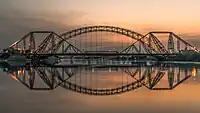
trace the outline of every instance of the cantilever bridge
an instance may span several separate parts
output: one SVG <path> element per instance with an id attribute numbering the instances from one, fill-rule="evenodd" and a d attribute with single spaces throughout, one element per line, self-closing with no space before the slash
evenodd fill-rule
<path id="1" fill-rule="evenodd" d="M 154 56 L 157 58 L 164 58 L 176 56 L 180 54 L 184 51 L 190 51 L 199 52 L 199 50 L 174 33 L 166 31 L 156 31 L 150 32 L 144 35 L 128 29 L 118 27 L 110 26 L 89 26 L 70 30 L 59 35 L 52 31 L 34 31 L 30 32 L 4 50 L 9 50 L 10 52 L 19 51 L 21 55 L 30 56 L 28 57 L 36 56 L 41 58 L 44 57 L 44 58 L 52 56 L 58 56 L 61 58 L 68 56 L 72 57 L 77 56 L 106 56 L 116 56 L 123 57 L 138 56 L 136 57 Z M 165 36 L 165 42 L 164 44 L 162 36 Z M 114 44 L 113 40 L 118 44 Z"/>
<path id="2" fill-rule="evenodd" d="M 102 87 L 106 82 L 104 84 L 100 84 L 96 81 L 94 85 L 93 80 L 97 80 L 97 75 L 94 76 L 94 74 L 100 73 L 100 75 L 106 72 L 112 68 L 98 68 L 90 68 L 86 67 L 82 68 L 62 67 L 57 68 L 53 67 L 22 67 L 12 68 L 14 67 L 8 68 L 7 67 L 3 69 L 14 79 L 18 81 L 28 88 L 32 90 L 52 90 L 58 87 L 61 87 L 65 89 L 80 93 L 91 95 L 105 96 L 106 95 L 114 95 L 123 93 L 135 90 L 140 88 L 145 87 L 150 90 L 171 90 L 175 88 L 191 77 L 191 69 L 181 68 L 182 67 L 173 68 L 169 68 L 161 67 L 157 68 L 153 67 L 121 68 L 114 68 L 110 73 L 114 73 L 116 72 L 123 74 L 114 77 L 119 77 L 119 81 L 122 81 L 117 84 L 108 88 L 108 86 Z M 167 86 L 158 84 L 164 80 Z"/>

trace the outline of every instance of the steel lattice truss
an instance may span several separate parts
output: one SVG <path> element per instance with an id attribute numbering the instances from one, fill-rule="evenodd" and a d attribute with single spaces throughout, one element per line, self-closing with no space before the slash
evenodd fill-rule
<path id="1" fill-rule="evenodd" d="M 103 88 L 103 89 L 87 87 L 86 86 L 78 85 L 76 82 L 74 83 L 69 79 L 76 75 L 82 70 L 80 68 L 62 67 L 58 68 L 52 67 L 23 67 L 21 68 L 14 68 L 4 69 L 10 76 L 20 82 L 28 88 L 32 90 L 52 90 L 58 87 L 61 87 L 65 89 L 80 93 L 91 95 L 101 95 L 99 96 L 108 95 L 114 95 L 123 93 L 135 90 L 140 88 L 145 87 L 150 90 L 171 90 L 173 89 L 182 83 L 190 77 L 192 76 L 190 74 L 191 70 L 189 69 L 184 69 L 179 67 L 175 68 L 169 68 L 163 67 L 155 68 L 149 67 L 143 68 L 139 67 L 133 68 L 125 68 L 121 69 L 121 71 L 126 73 L 127 75 L 133 77 L 134 81 L 130 83 L 124 84 L 122 86 L 114 88 Z M 168 85 L 165 87 L 158 87 L 160 82 L 162 82 L 162 80 L 168 81 Z M 46 87 L 44 87 L 38 86 L 39 81 L 40 79 L 42 83 L 44 83 Z M 87 81 L 90 82 L 92 81 Z"/>
<path id="2" fill-rule="evenodd" d="M 116 51 L 119 53 L 123 53 L 142 54 L 140 53 L 147 54 L 174 54 L 179 53 L 184 50 L 191 50 L 196 52 L 200 51 L 195 47 L 185 41 L 173 32 L 161 32 L 157 31 L 153 32 L 150 32 L 145 35 L 126 29 L 118 27 L 110 26 L 87 26 L 89 27 L 84 27 L 76 29 L 74 29 L 60 35 L 56 34 L 55 32 L 49 31 L 33 31 L 29 33 L 16 42 L 11 45 L 8 49 L 17 49 L 22 51 L 22 53 L 31 54 L 53 54 L 80 53 L 84 53 L 87 51 L 82 51 L 81 48 L 78 48 L 77 45 L 74 45 L 68 42 L 68 40 L 80 35 L 95 32 L 103 32 L 114 33 L 122 35 L 133 39 L 135 42 L 123 50 L 121 51 Z M 161 42 L 159 37 L 155 35 L 158 34 L 164 34 L 168 36 L 168 41 L 166 46 Z"/>

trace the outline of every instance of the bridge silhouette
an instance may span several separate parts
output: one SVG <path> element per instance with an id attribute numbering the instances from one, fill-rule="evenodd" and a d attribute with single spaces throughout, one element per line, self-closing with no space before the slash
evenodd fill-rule
<path id="1" fill-rule="evenodd" d="M 8 73 L 12 78 L 20 82 L 26 87 L 31 90 L 43 91 L 48 90 L 46 91 L 52 90 L 59 87 L 79 93 L 90 95 L 101 96 L 114 95 L 132 91 L 136 90 L 143 87 L 149 90 L 163 91 L 166 90 L 172 90 L 192 76 L 192 68 L 172 67 L 168 68 L 164 67 L 140 67 L 118 68 L 111 68 L 85 67 L 81 68 L 67 67 L 41 67 L 33 66 L 11 67 L 3 67 L 4 72 Z M 129 82 L 123 80 L 120 85 L 114 87 L 98 88 L 98 83 L 92 84 L 91 78 L 95 78 L 95 72 L 101 73 L 101 71 L 105 72 L 112 73 L 112 71 L 116 72 L 121 73 L 123 72 L 122 77 L 126 75 L 133 79 Z M 164 80 L 168 85 L 164 86 L 160 86 L 158 84 Z M 86 77 L 90 74 L 93 75 L 88 78 Z M 75 76 L 75 80 L 71 79 Z M 86 78 L 90 80 L 85 81 Z M 113 75 L 108 75 L 111 76 Z"/>
<path id="2" fill-rule="evenodd" d="M 2 69 L 9 74 L 11 77 L 18 81 L 31 90 L 52 90 L 59 87 L 76 92 L 91 95 L 113 95 L 135 90 L 144 87 L 150 90 L 171 90 L 175 88 L 186 80 L 191 76 L 191 68 L 183 68 L 180 66 L 188 66 L 189 61 L 185 65 L 178 63 L 169 63 L 172 61 L 179 60 L 186 52 L 186 55 L 191 54 L 195 54 L 199 55 L 199 50 L 174 33 L 166 31 L 153 31 L 144 35 L 128 29 L 111 26 L 89 26 L 85 27 L 74 29 L 58 35 L 58 34 L 52 31 L 34 31 L 30 32 L 4 50 L 1 54 L 1 58 L 3 58 L 4 64 L 9 64 Z M 113 67 L 115 69 L 121 70 L 120 73 L 124 73 L 124 75 L 128 75 L 133 81 L 122 82 L 121 86 L 119 86 L 112 88 L 98 88 L 92 87 L 92 83 L 88 82 L 89 86 L 84 86 L 80 84 L 77 84 L 76 80 L 77 74 L 80 81 L 84 83 L 87 78 L 81 79 L 82 74 L 94 73 L 97 69 L 112 71 Z M 168 82 L 168 87 L 157 87 L 164 77 Z M 40 79 L 45 86 L 46 87 L 38 87 L 36 80 Z M 75 83 L 71 80 L 75 75 Z M 189 63 L 194 66 L 194 63 Z M 165 39 L 163 42 L 163 36 Z M 190 60 L 194 61 L 196 60 L 192 59 Z M 170 62 L 163 62 L 168 61 Z M 68 64 L 61 64 L 66 63 Z"/>
<path id="3" fill-rule="evenodd" d="M 73 57 L 78 56 L 84 58 L 87 56 L 94 58 L 94 56 L 108 57 L 109 56 L 115 56 L 129 58 L 127 57 L 141 58 L 149 56 L 155 57 L 157 59 L 163 59 L 168 60 L 168 58 L 173 58 L 181 54 L 185 51 L 191 51 L 199 53 L 199 50 L 174 33 L 166 31 L 153 31 L 143 35 L 134 31 L 127 29 L 118 27 L 110 26 L 89 26 L 70 30 L 59 35 L 52 31 L 34 31 L 30 32 L 4 50 L 8 50 L 12 53 L 14 51 L 20 51 L 20 54 L 35 59 L 47 58 L 51 56 L 55 56 L 61 58 L 65 58 L 66 56 Z M 107 39 L 112 36 L 105 36 L 109 34 L 116 36 L 114 37 L 122 36 L 131 39 L 131 43 L 123 46 L 120 50 L 115 47 L 112 48 L 112 50 L 108 49 L 103 46 L 103 42 L 102 37 Z M 168 44 L 164 44 L 160 36 L 165 35 Z M 83 39 L 89 37 L 93 37 L 89 39 Z M 121 43 L 123 44 L 123 39 Z M 106 44 L 109 45 L 110 43 Z"/>

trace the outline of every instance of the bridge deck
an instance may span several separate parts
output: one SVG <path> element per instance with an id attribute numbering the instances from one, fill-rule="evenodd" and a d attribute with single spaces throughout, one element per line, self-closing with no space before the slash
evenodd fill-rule
<path id="1" fill-rule="evenodd" d="M 22 54 L 24 55 L 39 56 L 169 56 L 180 55 L 178 54 L 161 54 L 163 53 L 159 54 L 146 54 L 142 53 L 138 54 L 132 53 L 51 53 L 47 54 Z"/>

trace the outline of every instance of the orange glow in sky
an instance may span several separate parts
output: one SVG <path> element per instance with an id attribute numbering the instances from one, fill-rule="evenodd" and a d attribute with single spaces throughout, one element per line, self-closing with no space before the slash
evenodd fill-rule
<path id="1" fill-rule="evenodd" d="M 159 30 L 172 31 L 178 34 L 191 34 L 200 35 L 200 17 L 199 13 L 200 9 L 199 4 L 200 4 L 200 0 L 138 0 L 125 0 L 127 1 L 119 0 L 41 0 L 7 0 L 9 1 L 0 2 L 0 10 L 8 15 L 12 9 L 14 13 L 10 17 L 20 16 L 18 17 L 32 18 L 30 17 L 36 18 L 43 19 L 47 21 L 51 21 L 58 25 L 65 25 L 61 27 L 64 28 L 70 26 L 77 26 L 82 27 L 88 25 L 109 25 L 118 26 L 126 28 L 131 29 L 142 34 L 146 33 L 153 30 Z M 35 26 L 43 24 L 41 23 L 35 23 Z"/>

